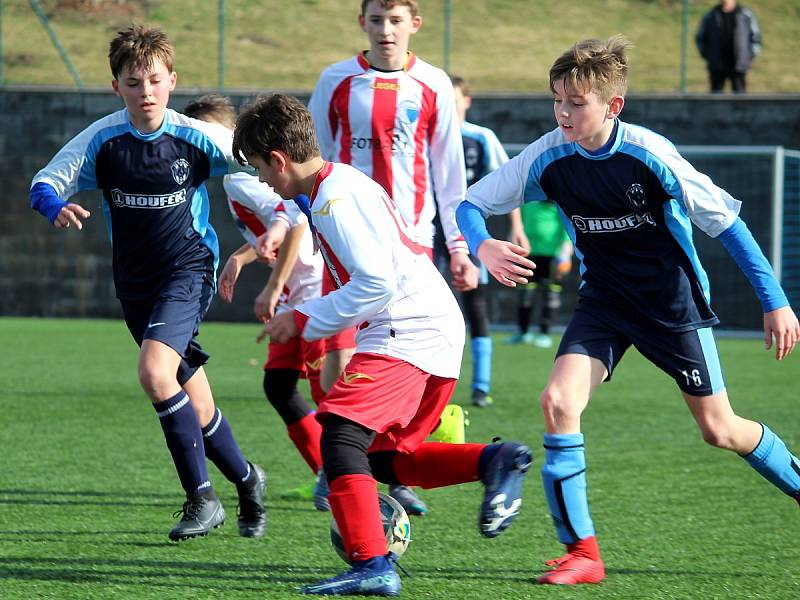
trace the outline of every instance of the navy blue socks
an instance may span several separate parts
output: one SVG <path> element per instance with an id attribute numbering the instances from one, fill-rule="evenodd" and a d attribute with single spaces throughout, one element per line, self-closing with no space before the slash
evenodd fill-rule
<path id="1" fill-rule="evenodd" d="M 179 393 L 164 401 L 153 403 L 154 408 L 158 416 L 170 452 L 183 488 L 188 496 L 211 491 L 211 485 L 207 471 L 202 433 L 197 418 L 187 394 L 182 389 Z"/>
<path id="2" fill-rule="evenodd" d="M 211 421 L 202 429 L 202 433 L 206 455 L 222 473 L 227 479 L 239 487 L 246 482 L 250 476 L 252 471 L 248 462 L 243 455 L 233 435 L 231 428 L 219 409 L 217 408 Z"/>

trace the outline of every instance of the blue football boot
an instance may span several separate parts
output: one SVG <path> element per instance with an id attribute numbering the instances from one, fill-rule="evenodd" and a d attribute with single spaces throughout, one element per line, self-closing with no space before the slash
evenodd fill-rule
<path id="1" fill-rule="evenodd" d="M 425 516 L 429 511 L 427 506 L 409 486 L 399 485 L 390 485 L 388 489 L 389 495 L 393 498 L 401 505 L 408 515 L 412 516 Z"/>
<path id="2" fill-rule="evenodd" d="M 319 511 L 326 512 L 330 512 L 330 506 L 328 498 L 329 492 L 329 488 L 326 475 L 322 469 L 317 472 L 317 476 L 313 490 L 313 503 L 315 508 Z"/>
<path id="3" fill-rule="evenodd" d="M 301 590 L 303 594 L 316 595 L 346 595 L 399 596 L 401 587 L 400 579 L 392 565 L 393 554 L 375 557 L 365 561 L 357 561 L 352 564 L 351 568 L 334 577 L 312 585 L 304 586 Z"/>
<path id="4" fill-rule="evenodd" d="M 513 521 L 519 512 L 522 501 L 521 496 L 524 479 L 532 463 L 533 453 L 527 446 L 514 442 L 505 442 L 496 447 L 489 446 L 484 452 L 491 449 L 494 453 L 481 476 L 481 480 L 485 487 L 484 499 L 480 507 L 478 523 L 481 534 L 486 537 L 492 538 L 501 534 Z"/>

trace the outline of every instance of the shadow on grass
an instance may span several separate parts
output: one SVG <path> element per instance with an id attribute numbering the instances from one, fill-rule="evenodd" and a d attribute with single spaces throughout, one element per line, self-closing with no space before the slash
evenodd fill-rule
<path id="1" fill-rule="evenodd" d="M 328 576 L 328 570 L 293 564 L 266 564 L 254 569 L 252 564 L 230 563 L 216 563 L 143 560 L 107 560 L 27 557 L 0 557 L 0 580 L 35 580 L 80 583 L 141 586 L 145 581 L 148 586 L 181 587 L 197 588 L 199 580 L 203 588 L 218 586 L 225 589 L 241 591 L 264 591 L 263 585 L 299 585 L 313 582 Z"/>
<path id="2" fill-rule="evenodd" d="M 17 557 L 0 557 L 0 580 L 53 581 L 79 584 L 149 586 L 165 588 L 218 588 L 222 590 L 263 593 L 265 586 L 284 586 L 291 587 L 311 583 L 335 574 L 336 569 L 296 564 L 266 563 L 254 568 L 254 564 L 181 561 L 51 558 L 21 556 Z M 527 568 L 500 569 L 450 568 L 445 569 L 413 567 L 411 575 L 423 579 L 451 579 L 455 576 L 461 581 L 500 581 L 508 583 L 532 583 L 534 579 Z M 707 570 L 663 569 L 621 569 L 609 569 L 609 575 L 691 577 L 748 578 L 771 577 L 767 574 Z"/>
<path id="3" fill-rule="evenodd" d="M 62 490 L 13 489 L 0 489 L 0 495 L 17 495 L 40 496 L 77 496 L 100 497 L 112 497 L 124 495 L 133 496 L 144 496 L 154 498 L 175 498 L 177 494 L 157 493 L 146 492 L 138 493 L 122 492 L 118 491 L 116 492 L 89 490 L 72 490 L 68 491 Z"/>
<path id="4" fill-rule="evenodd" d="M 164 508 L 179 507 L 183 499 L 178 493 L 124 492 L 104 492 L 92 490 L 67 491 L 59 490 L 32 490 L 9 488 L 11 489 L 0 489 L 0 505 L 31 505 L 54 506 L 64 505 L 109 506 L 131 506 Z M 312 513 L 317 512 L 310 500 L 280 497 L 272 498 L 266 497 L 267 509 L 281 512 L 291 512 Z M 226 493 L 220 493 L 223 503 L 227 504 L 235 500 Z M 223 486 L 223 490 L 227 492 L 227 487 Z M 154 501 L 139 500 L 140 498 Z"/>
<path id="5" fill-rule="evenodd" d="M 0 489 L 0 505 L 31 505 L 54 506 L 62 505 L 67 506 L 112 506 L 163 507 L 172 506 L 172 502 L 168 504 L 166 500 L 179 498 L 174 494 L 152 493 L 104 492 L 92 490 L 79 490 L 75 491 L 51 490 Z M 144 498 L 147 500 L 135 500 L 138 498 Z"/>

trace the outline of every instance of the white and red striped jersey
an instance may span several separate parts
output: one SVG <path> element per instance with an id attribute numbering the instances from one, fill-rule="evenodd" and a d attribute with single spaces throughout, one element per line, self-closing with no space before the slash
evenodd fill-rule
<path id="1" fill-rule="evenodd" d="M 307 340 L 320 339 L 352 326 L 360 326 L 356 338 L 357 352 L 377 353 L 401 359 L 433 375 L 455 378 L 459 375 L 465 336 L 465 325 L 460 309 L 449 287 L 427 255 L 426 248 L 414 241 L 395 204 L 382 187 L 365 175 L 349 165 L 326 162 L 318 176 L 310 200 L 311 225 L 325 262 L 337 285 L 337 289 L 322 297 L 309 300 L 295 308 L 309 317 L 301 334 Z"/>
<path id="2" fill-rule="evenodd" d="M 308 102 L 324 159 L 352 165 L 383 186 L 396 203 L 416 242 L 429 248 L 433 247 L 434 231 L 433 219 L 438 205 L 448 250 L 468 252 L 467 247 L 455 221 L 455 209 L 465 196 L 466 184 L 463 150 L 452 85 L 447 75 L 441 70 L 410 54 L 403 70 L 385 72 L 371 67 L 363 54 L 335 64 L 324 70 Z"/>
<path id="3" fill-rule="evenodd" d="M 296 223 L 297 213 L 292 210 L 292 215 L 286 216 L 283 205 L 292 203 L 283 200 L 269 185 L 259 182 L 257 177 L 244 173 L 237 173 L 223 177 L 223 186 L 228 198 L 228 205 L 234 220 L 246 242 L 255 246 L 256 238 L 265 233 L 273 220 L 280 219 L 286 221 L 290 226 Z M 292 308 L 306 300 L 320 295 L 323 264 L 320 254 L 314 254 L 313 241 L 310 230 L 307 230 L 301 241 L 298 257 L 282 291 L 276 311 L 281 312 Z M 301 213 L 299 218 L 306 219 Z"/>

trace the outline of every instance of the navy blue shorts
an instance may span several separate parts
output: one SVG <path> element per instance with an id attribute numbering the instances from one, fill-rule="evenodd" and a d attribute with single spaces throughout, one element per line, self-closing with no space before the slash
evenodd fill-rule
<path id="1" fill-rule="evenodd" d="M 595 302 L 581 300 L 565 331 L 556 355 L 581 354 L 595 358 L 604 363 L 608 372 L 608 380 L 627 349 L 632 345 L 647 359 L 674 379 L 682 391 L 693 396 L 708 396 L 721 391 L 725 388 L 715 342 L 711 328 L 704 328 L 682 332 L 673 332 L 648 326 L 641 322 L 626 319 Z"/>
<path id="2" fill-rule="evenodd" d="M 175 272 L 169 280 L 165 281 L 154 295 L 144 300 L 120 300 L 126 325 L 139 347 L 145 339 L 155 340 L 163 343 L 176 351 L 182 358 L 177 375 L 178 382 L 182 385 L 191 378 L 198 368 L 206 363 L 209 357 L 196 340 L 199 330 L 199 326 L 209 307 L 214 293 L 213 269 L 208 271 L 185 270 Z"/>

